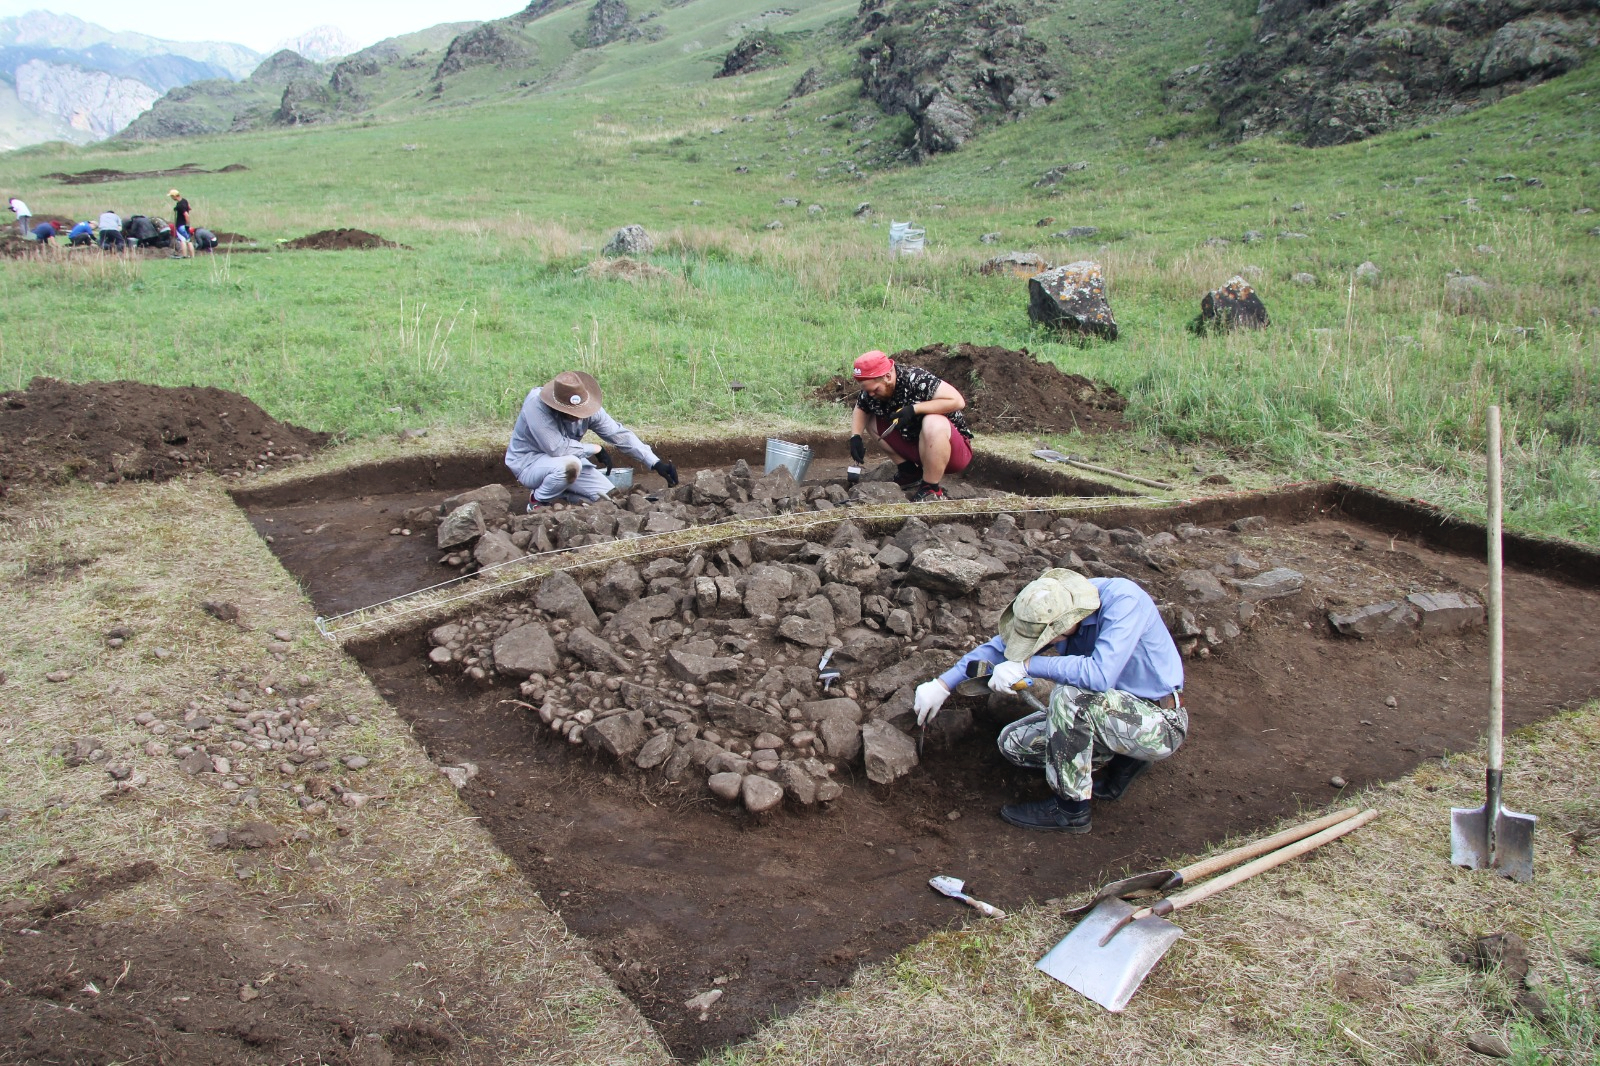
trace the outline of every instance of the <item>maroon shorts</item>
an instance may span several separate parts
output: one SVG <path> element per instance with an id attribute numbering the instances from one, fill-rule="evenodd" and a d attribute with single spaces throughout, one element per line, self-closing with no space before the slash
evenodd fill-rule
<path id="1" fill-rule="evenodd" d="M 951 451 L 946 473 L 959 473 L 968 467 L 973 457 L 970 443 L 952 423 L 950 427 Z M 907 440 L 897 431 L 880 438 L 897 454 L 909 461 L 920 464 L 921 460 L 917 443 Z M 874 415 L 874 433 L 881 435 L 892 420 Z"/>

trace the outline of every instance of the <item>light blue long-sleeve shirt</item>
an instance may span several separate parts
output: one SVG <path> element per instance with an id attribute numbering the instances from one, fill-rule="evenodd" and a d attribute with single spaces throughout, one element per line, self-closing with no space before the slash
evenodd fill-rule
<path id="1" fill-rule="evenodd" d="M 1152 701 L 1182 689 L 1184 678 L 1181 656 L 1151 597 L 1139 585 L 1125 578 L 1098 578 L 1090 580 L 1100 593 L 1101 607 L 1082 621 L 1074 633 L 1054 645 L 1055 655 L 1034 654 L 1026 663 L 1028 675 L 1090 691 L 1121 690 Z M 967 678 L 967 663 L 974 661 L 996 664 L 1004 660 L 1004 641 L 998 635 L 968 654 L 939 677 L 950 690 Z"/>
<path id="2" fill-rule="evenodd" d="M 587 418 L 576 419 L 561 415 L 541 401 L 541 388 L 534 388 L 525 399 L 514 427 L 505 457 L 506 465 L 516 472 L 529 461 L 541 456 L 588 458 L 591 449 L 580 443 L 582 437 L 591 429 L 602 439 L 650 468 L 658 461 L 657 455 L 632 432 L 609 415 L 603 408 Z"/>

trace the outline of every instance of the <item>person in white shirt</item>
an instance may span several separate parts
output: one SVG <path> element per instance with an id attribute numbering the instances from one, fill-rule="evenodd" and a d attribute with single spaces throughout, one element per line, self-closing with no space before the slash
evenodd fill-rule
<path id="1" fill-rule="evenodd" d="M 119 250 L 126 249 L 126 242 L 122 234 L 122 220 L 114 211 L 107 209 L 98 219 L 99 239 L 99 245 L 103 250 L 109 246 Z"/>
<path id="2" fill-rule="evenodd" d="M 19 233 L 26 237 L 30 231 L 31 212 L 27 204 L 18 198 L 12 197 L 9 201 L 8 207 L 17 217 Z"/>

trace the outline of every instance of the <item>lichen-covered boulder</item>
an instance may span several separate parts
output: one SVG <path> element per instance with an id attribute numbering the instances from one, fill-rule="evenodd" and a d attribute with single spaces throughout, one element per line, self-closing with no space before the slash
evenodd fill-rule
<path id="1" fill-rule="evenodd" d="M 1028 282 L 1030 298 L 1029 317 L 1035 322 L 1068 332 L 1097 336 L 1109 341 L 1117 339 L 1118 331 L 1106 294 L 1103 271 L 1098 263 L 1085 260 L 1057 267 L 1032 276 Z"/>
<path id="2" fill-rule="evenodd" d="M 1241 276 L 1235 276 L 1220 288 L 1206 293 L 1201 300 L 1201 327 L 1221 332 L 1239 328 L 1257 329 L 1264 328 L 1270 323 L 1266 308 L 1253 287 Z"/>

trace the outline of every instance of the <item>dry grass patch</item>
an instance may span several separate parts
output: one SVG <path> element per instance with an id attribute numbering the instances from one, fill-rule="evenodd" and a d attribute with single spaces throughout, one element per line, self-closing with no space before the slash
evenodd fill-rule
<path id="1" fill-rule="evenodd" d="M 65 917 L 104 929 L 115 951 L 119 929 L 160 930 L 185 941 L 218 924 L 240 946 L 255 945 L 273 966 L 335 967 L 347 976 L 358 1014 L 408 1011 L 453 1034 L 459 1060 L 662 1062 L 664 1053 L 645 1024 L 524 882 L 356 665 L 315 634 L 309 604 L 211 478 L 102 491 L 73 487 L 31 504 L 13 499 L 0 534 L 0 646 L 7 650 L 0 789 L 7 811 L 0 837 L 0 905 L 10 924 L 43 922 L 49 901 L 136 861 L 153 863 L 158 873 L 135 886 L 90 900 Z M 326 770 L 281 774 L 277 755 L 235 750 L 229 774 L 185 774 L 177 757 L 146 745 L 182 741 L 184 708 L 199 705 L 226 740 L 227 699 L 269 709 L 287 693 L 316 696 Z M 268 824 L 283 843 L 258 851 L 213 846 L 214 833 L 250 822 Z M 317 778 L 332 787 L 325 811 L 304 811 L 294 790 Z M 240 622 L 220 621 L 200 608 L 204 600 L 235 603 Z M 89 739 L 105 756 L 68 766 L 78 738 Z M 119 624 L 133 632 L 125 645 L 112 649 L 104 635 Z M 161 736 L 135 721 L 144 712 L 170 726 Z M 346 754 L 370 760 L 361 770 L 345 769 Z M 411 990 L 398 1005 L 388 995 L 395 986 Z M 7 1011 L 26 1011 L 32 1001 L 13 999 Z"/>
<path id="2" fill-rule="evenodd" d="M 1600 1009 L 1600 908 L 1592 888 L 1600 876 L 1600 849 L 1594 844 L 1600 785 L 1592 770 L 1600 750 L 1600 704 L 1521 732 L 1509 742 L 1507 795 L 1518 808 L 1538 815 L 1536 882 L 1521 886 L 1489 873 L 1456 870 L 1449 865 L 1449 809 L 1481 804 L 1482 760 L 1476 753 L 1425 766 L 1410 778 L 1353 798 L 1382 810 L 1380 819 L 1309 858 L 1271 872 L 1177 916 L 1187 935 L 1162 960 L 1123 1015 L 1111 1015 L 1032 968 L 1035 962 L 1071 925 L 1054 900 L 1023 910 L 1001 926 L 977 921 L 928 939 L 881 966 L 863 971 L 849 990 L 810 1005 L 723 1058 L 727 1063 L 964 1062 L 1053 1063 L 1086 1057 L 1098 1063 L 1464 1063 L 1483 1060 L 1465 1047 L 1473 1034 L 1498 1033 L 1515 1041 L 1524 1062 L 1592 1062 Z M 1527 939 L 1540 992 L 1568 1013 L 1542 1026 L 1511 1005 L 1516 992 L 1498 972 L 1482 973 L 1456 960 L 1478 936 L 1506 929 Z"/>

